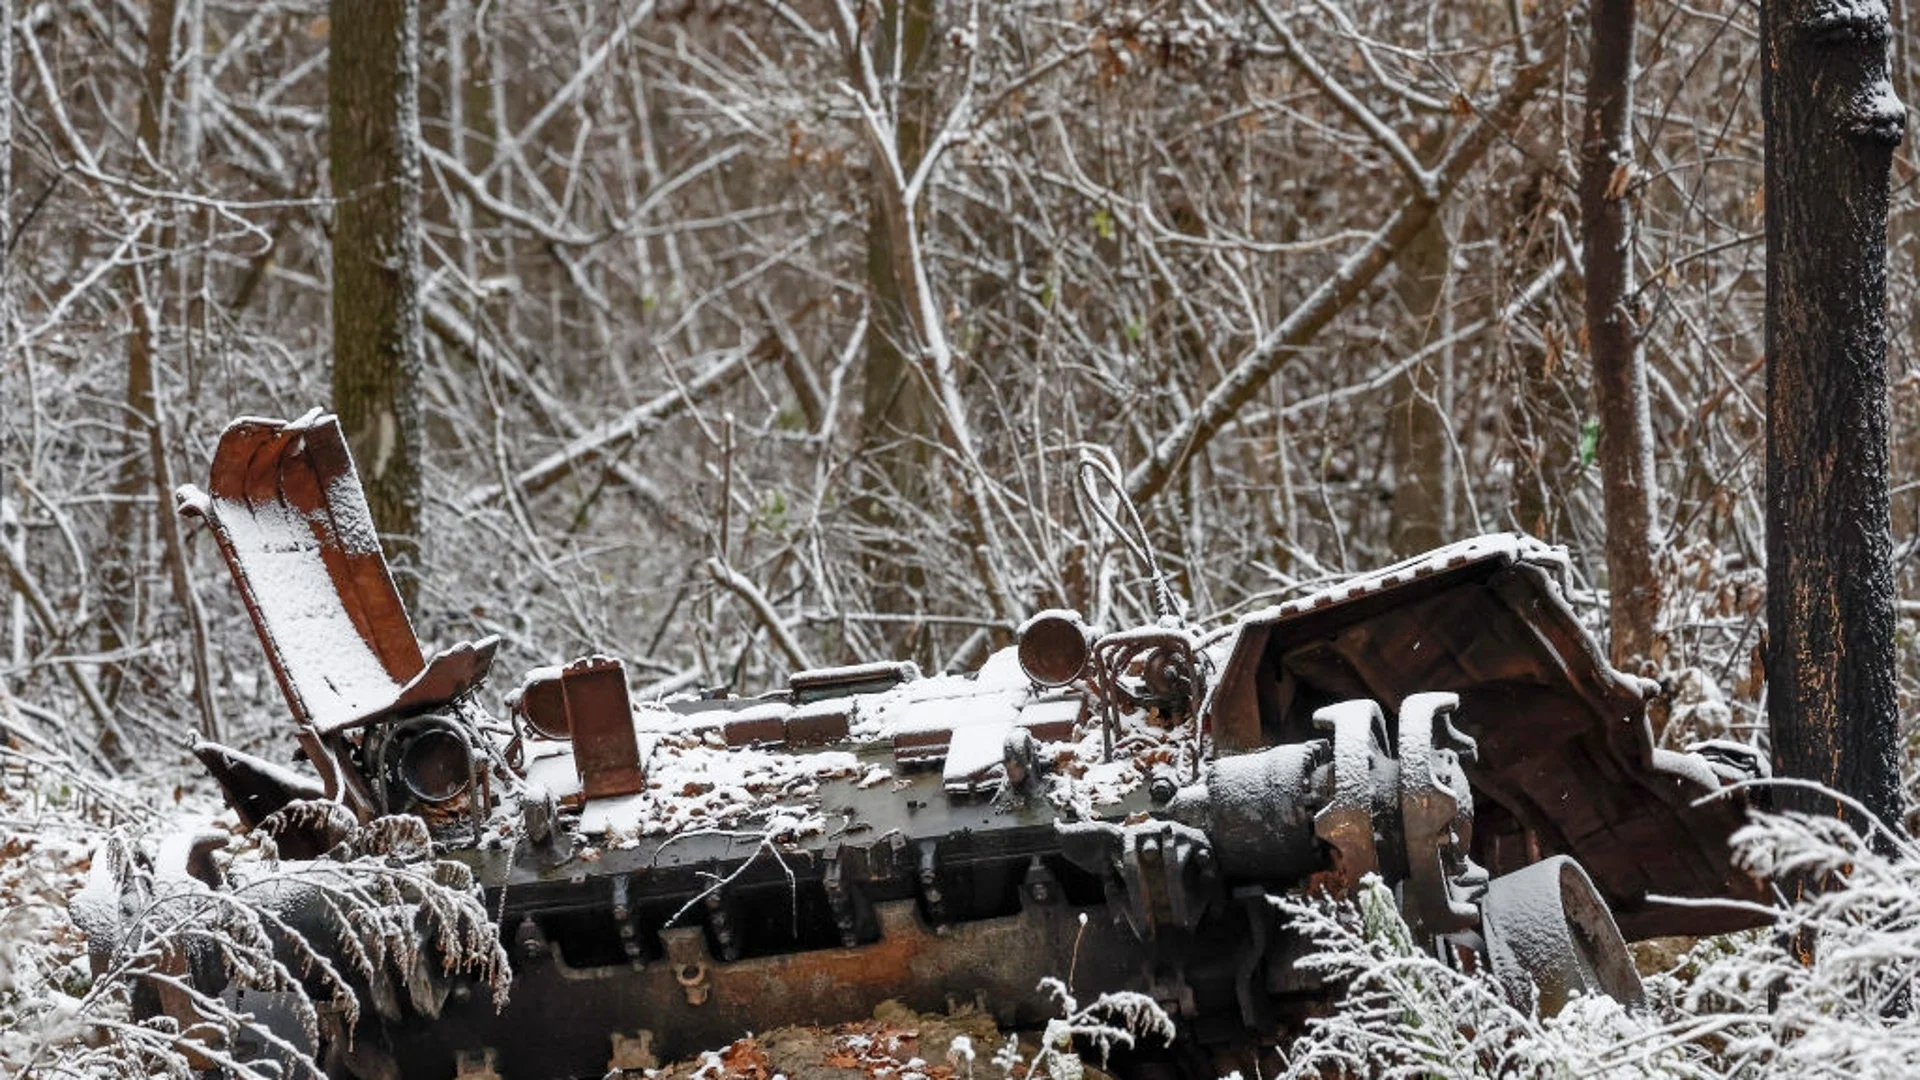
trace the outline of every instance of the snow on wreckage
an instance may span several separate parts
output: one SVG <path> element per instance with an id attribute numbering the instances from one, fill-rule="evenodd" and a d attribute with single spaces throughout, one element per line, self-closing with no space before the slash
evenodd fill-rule
<path id="1" fill-rule="evenodd" d="M 367 963 L 321 888 L 289 874 L 279 933 L 354 993 L 322 992 L 313 1018 L 276 1036 L 338 1077 L 569 1077 L 645 1068 L 781 1025 L 858 1019 L 890 999 L 923 1011 L 977 1003 L 1003 1025 L 1041 1025 L 1058 1011 L 1042 980 L 1072 971 L 1077 996 L 1126 991 L 1160 1003 L 1191 1060 L 1244 1058 L 1285 1037 L 1338 994 L 1294 962 L 1312 948 L 1267 902 L 1274 893 L 1353 890 L 1369 874 L 1391 885 L 1420 940 L 1454 963 L 1489 966 L 1514 995 L 1552 1009 L 1575 993 L 1639 994 L 1622 938 L 1744 926 L 1759 886 L 1730 863 L 1726 839 L 1745 812 L 1741 792 L 1703 799 L 1763 765 L 1733 747 L 1682 755 L 1654 750 L 1643 707 L 1649 687 L 1610 668 L 1560 596 L 1557 551 L 1520 536 L 1481 537 L 1252 616 L 1211 637 L 1174 621 L 1102 635 L 1068 612 L 1041 612 L 975 675 L 924 677 L 910 664 L 884 662 L 795 673 L 785 688 L 750 699 L 720 695 L 636 704 L 617 658 L 593 657 L 529 673 L 497 717 L 482 698 L 497 642 L 461 643 L 430 657 L 421 649 L 372 535 L 365 503 L 335 420 L 318 412 L 291 423 L 242 419 L 222 436 L 207 490 L 182 489 L 181 508 L 211 525 L 288 702 L 310 775 L 208 743 L 198 749 L 240 820 L 286 866 L 350 865 L 368 855 L 485 903 L 511 967 L 511 996 L 486 992 L 505 977 L 456 904 L 413 925 L 408 963 Z M 213 840 L 121 853 L 88 896 L 98 911 L 171 879 L 230 889 L 236 860 Z M 248 973 L 214 961 L 191 971 L 197 991 L 237 994 Z M 111 954 L 121 920 L 91 920 L 97 953 Z M 191 994 L 147 1003 L 148 1009 L 192 1013 Z"/>

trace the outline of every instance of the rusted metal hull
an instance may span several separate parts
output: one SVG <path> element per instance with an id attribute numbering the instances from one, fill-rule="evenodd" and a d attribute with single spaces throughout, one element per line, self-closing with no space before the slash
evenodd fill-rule
<path id="1" fill-rule="evenodd" d="M 209 492 L 184 492 L 182 506 L 212 523 L 327 796 L 353 811 L 273 824 L 282 852 L 326 858 L 354 818 L 416 814 L 481 886 L 515 966 L 511 1002 L 497 1014 L 486 992 L 456 977 L 435 978 L 329 1051 L 339 1073 L 369 1080 L 457 1075 L 467 1080 L 600 1076 L 719 1046 L 752 1029 L 860 1019 L 889 998 L 926 1011 L 973 1004 L 1014 1026 L 1054 1016 L 1040 979 L 1069 976 L 1082 998 L 1125 988 L 1157 1000 L 1197 1046 L 1271 1045 L 1333 994 L 1295 965 L 1309 945 L 1275 918 L 1272 895 L 1313 889 L 1346 892 L 1371 873 L 1400 888 L 1409 922 L 1434 948 L 1481 955 L 1514 991 L 1639 993 L 1622 938 L 1748 926 L 1751 907 L 1660 904 L 1658 897 L 1757 899 L 1758 885 L 1732 866 L 1726 842 L 1746 806 L 1722 785 L 1744 762 L 1655 751 L 1644 711 L 1649 686 L 1612 670 L 1553 582 L 1554 550 L 1521 537 L 1485 537 L 1241 620 L 1224 639 L 1167 622 L 1098 636 L 1070 612 L 1042 612 L 976 676 L 923 678 L 911 665 L 880 663 L 794 674 L 786 690 L 747 700 L 713 695 L 637 710 L 616 660 L 599 657 L 536 672 L 508 700 L 515 736 L 502 746 L 478 693 L 493 656 L 490 640 L 428 656 L 415 640 L 371 533 L 337 423 L 315 415 L 289 425 L 244 420 L 223 437 Z M 311 783 L 241 754 L 202 751 L 250 827 L 314 792 Z M 1552 931 L 1503 942 L 1519 922 Z"/>

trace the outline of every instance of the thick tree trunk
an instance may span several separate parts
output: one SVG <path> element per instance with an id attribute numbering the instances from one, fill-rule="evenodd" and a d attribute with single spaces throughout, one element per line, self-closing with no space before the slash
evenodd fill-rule
<path id="1" fill-rule="evenodd" d="M 867 445 L 904 437 L 932 437 L 932 424 L 915 364 L 921 347 L 907 309 L 906 286 L 899 280 L 903 244 L 893 234 L 886 208 L 889 197 L 879 187 L 890 182 L 883 169 L 872 168 L 874 190 L 869 195 L 867 273 L 872 312 L 867 336 L 860 435 Z M 903 173 L 909 175 L 919 167 L 927 148 L 933 99 L 929 60 L 934 18 L 934 0 L 882 0 L 874 27 L 872 63 L 878 72 L 900 71 L 895 145 Z M 894 456 L 897 462 L 889 471 L 895 480 L 905 480 L 924 466 L 925 452 L 909 445 Z"/>
<path id="2" fill-rule="evenodd" d="M 918 546 L 908 543 L 903 532 L 913 526 L 898 513 L 900 507 L 919 504 L 926 495 L 930 449 L 940 434 L 919 365 L 924 345 L 911 317 L 908 285 L 900 279 L 908 238 L 895 236 L 896 225 L 888 211 L 890 177 L 878 166 L 871 169 L 866 268 L 871 315 L 867 330 L 859 439 L 869 461 L 857 479 L 863 489 L 854 506 L 866 524 L 885 538 L 875 544 L 866 569 L 874 587 L 872 602 L 877 610 L 904 612 L 922 610 L 924 573 L 910 558 Z M 899 71 L 895 145 L 903 174 L 911 175 L 924 158 L 932 120 L 931 58 L 935 0 L 881 0 L 873 27 L 872 62 L 877 72 Z M 893 652 L 904 656 L 915 651 L 917 628 L 908 623 L 891 635 Z M 919 228 L 915 217 L 906 226 Z"/>
<path id="3" fill-rule="evenodd" d="M 1631 203 L 1628 197 L 1632 155 L 1631 128 L 1635 0 L 1591 0 L 1592 31 L 1580 179 L 1586 323 L 1600 430 L 1598 454 L 1604 496 L 1612 662 L 1630 671 L 1654 656 L 1661 595 L 1654 564 L 1656 492 L 1647 374 L 1639 339 L 1633 264 Z"/>
<path id="4" fill-rule="evenodd" d="M 330 175 L 335 202 L 333 237 L 333 399 L 400 589 L 410 606 L 417 597 L 420 548 L 422 421 L 419 387 L 423 362 L 420 290 L 422 278 L 419 241 L 421 175 L 418 102 L 418 0 L 331 0 L 328 91 Z"/>
<path id="5" fill-rule="evenodd" d="M 1446 517 L 1451 462 L 1443 417 L 1437 403 L 1439 384 L 1434 367 L 1424 365 L 1411 369 L 1395 383 L 1389 417 L 1389 433 L 1394 465 L 1390 541 L 1395 557 L 1408 557 L 1436 548 L 1447 540 Z M 1442 214 L 1436 214 L 1395 260 L 1400 272 L 1393 285 L 1413 324 L 1406 346 L 1415 352 L 1437 336 L 1451 250 Z"/>
<path id="6" fill-rule="evenodd" d="M 1762 98 L 1766 124 L 1767 408 L 1768 702 L 1776 773 L 1821 781 L 1855 798 L 1889 823 L 1899 820 L 1894 602 L 1889 529 L 1885 232 L 1891 155 L 1902 134 L 1905 114 L 1887 78 L 1888 14 L 1881 0 L 1836 5 L 1820 0 L 1766 0 L 1762 6 Z M 1834 801 L 1783 791 L 1788 804 L 1835 813 Z"/>

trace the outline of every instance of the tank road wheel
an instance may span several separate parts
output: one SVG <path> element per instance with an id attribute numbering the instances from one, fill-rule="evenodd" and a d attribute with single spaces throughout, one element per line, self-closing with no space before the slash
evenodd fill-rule
<path id="1" fill-rule="evenodd" d="M 1537 989 L 1539 1010 L 1544 1015 L 1556 1014 L 1574 994 L 1604 993 L 1631 1007 L 1642 1001 L 1642 986 L 1622 936 L 1607 905 L 1582 867 L 1571 857 L 1559 854 L 1492 880 L 1481 902 L 1482 932 L 1492 970 L 1514 1002 L 1527 1003 Z"/>

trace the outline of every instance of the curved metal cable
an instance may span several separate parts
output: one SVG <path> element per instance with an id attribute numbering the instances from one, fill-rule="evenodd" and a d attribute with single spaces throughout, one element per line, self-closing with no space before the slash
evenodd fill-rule
<path id="1" fill-rule="evenodd" d="M 1110 462 L 1084 450 L 1077 465 L 1077 478 L 1084 496 L 1094 512 L 1149 570 L 1153 583 L 1155 605 L 1161 618 L 1179 615 L 1173 592 L 1153 550 L 1142 520 L 1133 501 L 1127 494 L 1116 468 Z M 1104 504 L 1095 488 L 1096 480 L 1108 486 L 1124 511 L 1133 529 L 1131 534 Z"/>

